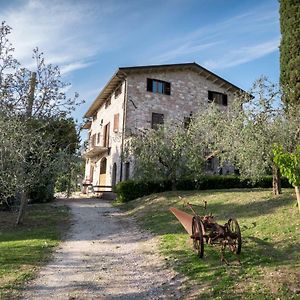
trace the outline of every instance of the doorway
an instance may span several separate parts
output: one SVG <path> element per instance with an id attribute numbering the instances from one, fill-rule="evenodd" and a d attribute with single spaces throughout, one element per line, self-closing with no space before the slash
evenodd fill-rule
<path id="1" fill-rule="evenodd" d="M 103 158 L 100 163 L 100 170 L 99 181 L 99 185 L 106 185 L 106 175 L 107 163 L 107 159 L 105 158 Z M 101 188 L 100 188 L 100 190 L 105 190 Z"/>
<path id="2" fill-rule="evenodd" d="M 112 175 L 112 186 L 114 187 L 116 185 L 117 171 L 117 164 L 115 163 L 113 164 Z"/>

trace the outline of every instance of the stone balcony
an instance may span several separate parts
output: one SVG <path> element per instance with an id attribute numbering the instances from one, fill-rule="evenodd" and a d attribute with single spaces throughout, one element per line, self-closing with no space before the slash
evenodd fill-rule
<path id="1" fill-rule="evenodd" d="M 96 147 L 96 145 L 92 147 L 89 147 L 84 151 L 83 156 L 87 158 L 89 158 L 100 155 L 101 154 L 105 153 L 109 151 L 110 147 L 106 147 L 97 145 Z"/>

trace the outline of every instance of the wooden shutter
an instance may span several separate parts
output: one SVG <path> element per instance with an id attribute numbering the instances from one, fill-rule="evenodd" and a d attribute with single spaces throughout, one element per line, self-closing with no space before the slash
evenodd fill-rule
<path id="1" fill-rule="evenodd" d="M 114 117 L 114 127 L 113 128 L 114 132 L 118 132 L 119 130 L 119 114 L 115 114 Z"/>
<path id="2" fill-rule="evenodd" d="M 110 123 L 108 123 L 108 124 L 104 126 L 103 133 L 103 147 L 109 147 L 109 141 L 110 127 Z"/>
<path id="3" fill-rule="evenodd" d="M 94 147 L 96 143 L 96 134 L 93 134 L 91 138 L 91 147 Z"/>
<path id="4" fill-rule="evenodd" d="M 147 91 L 152 92 L 153 92 L 153 79 L 147 78 Z"/>
<path id="5" fill-rule="evenodd" d="M 109 122 L 106 126 L 106 147 L 109 147 L 110 131 L 110 124 Z"/>
<path id="6" fill-rule="evenodd" d="M 105 125 L 103 129 L 103 139 L 102 146 L 105 147 L 106 145 L 106 139 L 107 129 L 107 125 Z"/>

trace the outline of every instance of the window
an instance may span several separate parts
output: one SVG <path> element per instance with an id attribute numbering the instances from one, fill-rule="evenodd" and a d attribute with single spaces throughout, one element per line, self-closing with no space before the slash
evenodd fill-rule
<path id="1" fill-rule="evenodd" d="M 101 143 L 100 142 L 100 133 L 98 133 L 97 136 L 97 144 Z"/>
<path id="2" fill-rule="evenodd" d="M 121 85 L 115 90 L 114 95 L 114 97 L 117 98 L 122 92 L 122 85 Z"/>
<path id="3" fill-rule="evenodd" d="M 130 164 L 131 163 L 127 162 L 125 164 L 125 170 L 124 179 L 127 180 L 129 179 L 130 173 Z"/>
<path id="4" fill-rule="evenodd" d="M 164 123 L 164 114 L 154 113 L 152 113 L 152 117 L 151 128 L 154 129 L 158 129 L 159 124 L 160 125 L 163 125 Z"/>
<path id="5" fill-rule="evenodd" d="M 188 117 L 184 117 L 184 119 L 183 124 L 185 129 L 189 129 L 190 124 L 192 120 L 193 114 L 193 113 L 192 111 Z"/>
<path id="6" fill-rule="evenodd" d="M 147 91 L 155 93 L 163 94 L 168 95 L 172 94 L 171 93 L 171 86 L 170 82 L 167 82 L 159 80 L 147 78 Z"/>
<path id="7" fill-rule="evenodd" d="M 227 106 L 228 102 L 227 100 L 227 96 L 228 95 L 217 92 L 212 91 L 208 91 L 208 102 L 212 102 L 220 105 Z"/>
<path id="8" fill-rule="evenodd" d="M 114 124 L 113 131 L 117 133 L 119 130 L 119 114 L 115 114 L 114 117 Z"/>

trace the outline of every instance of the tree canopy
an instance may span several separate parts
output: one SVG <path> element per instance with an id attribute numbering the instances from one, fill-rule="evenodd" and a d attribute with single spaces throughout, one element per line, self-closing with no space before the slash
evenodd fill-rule
<path id="1" fill-rule="evenodd" d="M 300 104 L 300 4 L 299 0 L 280 0 L 280 22 L 281 34 L 280 57 L 280 80 L 282 85 L 285 89 L 285 96 L 284 100 L 288 103 Z"/>
<path id="2" fill-rule="evenodd" d="M 0 182 L 3 188 L 0 196 L 5 199 L 10 196 L 16 197 L 20 195 L 21 203 L 19 216 L 17 222 L 21 224 L 28 198 L 44 198 L 38 201 L 44 201 L 53 197 L 54 185 L 56 178 L 62 171 L 61 167 L 66 165 L 69 157 L 75 153 L 78 147 L 79 139 L 75 123 L 71 116 L 71 112 L 82 103 L 77 93 L 70 97 L 66 93 L 66 88 L 69 84 L 64 82 L 61 76 L 59 67 L 46 63 L 42 52 L 35 48 L 32 56 L 35 63 L 32 69 L 24 68 L 14 57 L 14 49 L 9 41 L 9 35 L 12 29 L 3 21 L 0 27 L 0 105 L 1 109 L 0 122 Z"/>

